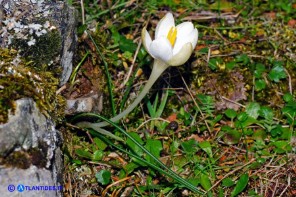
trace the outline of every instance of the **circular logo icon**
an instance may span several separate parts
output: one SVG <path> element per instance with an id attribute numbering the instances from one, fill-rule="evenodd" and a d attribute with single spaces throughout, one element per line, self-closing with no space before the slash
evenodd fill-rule
<path id="1" fill-rule="evenodd" d="M 7 188 L 9 192 L 11 192 L 15 191 L 15 186 L 11 184 L 12 185 L 8 185 L 8 188 Z"/>
<path id="2" fill-rule="evenodd" d="M 25 186 L 21 184 L 20 183 L 17 187 L 17 189 L 19 192 L 23 192 L 25 190 Z"/>

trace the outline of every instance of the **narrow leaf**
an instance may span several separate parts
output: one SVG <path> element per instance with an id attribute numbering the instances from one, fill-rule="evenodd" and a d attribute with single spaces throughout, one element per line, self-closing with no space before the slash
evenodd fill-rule
<path id="1" fill-rule="evenodd" d="M 248 183 L 249 178 L 248 174 L 243 174 L 238 181 L 234 189 L 231 194 L 231 197 L 237 196 L 239 194 L 244 190 Z"/>
<path id="2" fill-rule="evenodd" d="M 76 148 L 75 153 L 81 157 L 87 158 L 90 159 L 92 158 L 92 154 L 89 152 L 82 149 L 77 149 Z"/>
<path id="3" fill-rule="evenodd" d="M 164 110 L 165 106 L 166 105 L 169 94 L 169 90 L 166 90 L 165 93 L 161 99 L 161 102 L 156 112 L 156 117 L 160 117 Z"/>

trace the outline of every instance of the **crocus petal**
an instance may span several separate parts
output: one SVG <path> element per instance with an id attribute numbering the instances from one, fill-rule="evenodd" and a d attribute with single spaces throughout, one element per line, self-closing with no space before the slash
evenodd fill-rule
<path id="1" fill-rule="evenodd" d="M 184 44 L 188 43 L 189 41 L 192 45 L 192 49 L 194 49 L 197 43 L 198 37 L 198 32 L 196 28 L 188 32 L 187 33 L 181 29 L 181 33 L 178 32 L 178 35 L 174 46 L 173 53 L 173 54 L 177 54 L 180 51 Z"/>
<path id="2" fill-rule="evenodd" d="M 178 36 L 185 36 L 189 34 L 194 28 L 193 23 L 191 22 L 184 22 L 176 26 L 178 34 Z"/>
<path id="3" fill-rule="evenodd" d="M 172 47 L 170 43 L 166 37 L 161 37 L 153 41 L 152 42 L 149 48 L 149 50 L 152 56 L 165 62 L 166 62 L 172 58 L 173 52 Z"/>
<path id="4" fill-rule="evenodd" d="M 171 27 L 175 27 L 175 24 L 174 19 L 172 13 L 167 13 L 160 21 L 157 25 L 155 32 L 155 39 L 157 39 L 163 36 L 165 36 L 166 37 L 168 33 L 171 28 Z"/>
<path id="5" fill-rule="evenodd" d="M 191 43 L 194 50 L 196 46 L 198 41 L 198 30 L 195 28 L 191 34 L 193 34 L 189 36 L 193 36 L 193 40 L 191 40 Z"/>
<path id="6" fill-rule="evenodd" d="M 173 56 L 168 62 L 169 65 L 172 66 L 178 66 L 184 64 L 190 57 L 192 53 L 192 49 L 193 50 L 191 42 L 189 42 L 184 45 L 183 45 L 181 49 L 177 54 L 173 55 Z"/>
<path id="7" fill-rule="evenodd" d="M 147 52 L 153 57 L 149 51 L 149 48 L 152 42 L 152 40 L 148 32 L 145 27 L 144 27 L 142 31 L 142 36 L 141 34 L 142 40 L 142 42 Z"/>

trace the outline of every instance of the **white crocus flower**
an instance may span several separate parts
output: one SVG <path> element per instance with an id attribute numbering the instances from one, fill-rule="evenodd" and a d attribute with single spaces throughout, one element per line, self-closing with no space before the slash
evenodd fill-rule
<path id="1" fill-rule="evenodd" d="M 145 27 L 142 31 L 142 36 L 143 44 L 146 49 L 151 56 L 155 59 L 152 71 L 150 76 L 147 82 L 141 92 L 130 106 L 129 106 L 122 112 L 109 120 L 115 122 L 119 120 L 125 116 L 133 110 L 141 101 L 149 91 L 152 86 L 162 73 L 170 66 L 178 66 L 184 64 L 188 60 L 192 53 L 197 43 L 198 37 L 198 32 L 191 22 L 184 22 L 179 25 L 175 26 L 173 15 L 171 13 L 167 13 L 163 19 L 159 22 L 156 28 L 155 36 L 155 40 L 152 40 Z M 106 130 L 101 128 L 110 124 L 106 122 L 93 123 L 85 122 L 81 122 L 76 125 L 83 127 L 92 128 L 103 134 L 106 134 Z"/>
<path id="2" fill-rule="evenodd" d="M 198 36 L 198 32 L 191 22 L 184 22 L 176 26 L 174 20 L 172 13 L 167 13 L 161 20 L 158 24 L 156 28 L 155 34 L 155 38 L 153 42 L 146 28 L 143 29 L 142 34 L 143 45 L 151 56 L 156 59 L 160 60 L 171 66 L 178 66 L 184 64 L 188 60 L 191 55 L 193 50 L 197 44 Z"/>

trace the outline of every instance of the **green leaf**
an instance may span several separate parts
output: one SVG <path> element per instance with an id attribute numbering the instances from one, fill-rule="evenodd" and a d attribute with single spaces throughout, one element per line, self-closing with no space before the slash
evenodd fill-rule
<path id="1" fill-rule="evenodd" d="M 271 130 L 271 135 L 272 137 L 276 137 L 282 135 L 282 126 L 281 125 L 277 125 L 274 129 Z"/>
<path id="2" fill-rule="evenodd" d="M 170 146 L 170 149 L 171 153 L 176 153 L 178 149 L 178 148 L 180 145 L 181 144 L 177 141 L 173 141 Z"/>
<path id="3" fill-rule="evenodd" d="M 208 175 L 203 173 L 201 173 L 200 176 L 200 183 L 201 185 L 206 191 L 210 189 L 212 185 Z"/>
<path id="4" fill-rule="evenodd" d="M 198 144 L 201 149 L 207 153 L 209 157 L 212 157 L 213 156 L 212 152 L 211 145 L 208 141 L 203 141 Z"/>
<path id="5" fill-rule="evenodd" d="M 111 177 L 111 172 L 106 170 L 102 170 L 98 172 L 95 174 L 95 176 L 98 182 L 102 184 L 102 185 L 106 185 L 106 184 L 110 183 Z"/>
<path id="6" fill-rule="evenodd" d="M 125 51 L 122 55 L 125 59 L 129 59 L 133 58 L 133 53 L 129 52 L 130 51 Z"/>
<path id="7" fill-rule="evenodd" d="M 288 13 L 291 13 L 293 9 L 292 3 L 287 3 L 281 2 L 281 4 L 280 4 L 282 9 Z"/>
<path id="8" fill-rule="evenodd" d="M 130 51 L 133 55 L 137 48 L 137 44 L 134 43 L 133 40 L 128 39 L 124 36 L 120 34 L 116 28 L 112 27 L 111 30 L 112 34 L 112 38 L 114 41 L 115 45 L 119 45 L 119 49 L 123 52 L 129 51 L 129 53 Z"/>
<path id="9" fill-rule="evenodd" d="M 195 186 L 199 185 L 200 181 L 201 180 L 197 177 L 194 177 L 186 179 L 189 181 L 187 182 L 189 182 Z"/>
<path id="10" fill-rule="evenodd" d="M 240 55 L 239 54 L 236 58 L 236 62 L 239 63 L 244 64 L 242 65 L 247 65 L 250 61 L 250 57 L 249 59 L 248 55 L 244 54 Z"/>
<path id="11" fill-rule="evenodd" d="M 251 129 L 247 129 L 242 132 L 246 135 L 249 136 L 253 135 L 254 131 Z"/>
<path id="12" fill-rule="evenodd" d="M 225 187 L 230 187 L 234 185 L 235 183 L 232 179 L 228 178 L 226 178 L 222 180 L 222 185 Z"/>
<path id="13" fill-rule="evenodd" d="M 169 90 L 166 90 L 164 94 L 161 99 L 161 102 L 156 112 L 156 116 L 159 117 L 160 117 L 163 112 L 166 105 L 169 94 Z"/>
<path id="14" fill-rule="evenodd" d="M 272 120 L 274 116 L 273 111 L 270 107 L 262 106 L 264 107 L 261 107 L 259 111 L 259 115 L 267 120 L 271 120 L 270 121 Z"/>
<path id="15" fill-rule="evenodd" d="M 107 144 L 104 142 L 99 138 L 96 137 L 92 140 L 94 141 L 96 145 L 99 150 L 105 150 L 107 148 Z"/>
<path id="16" fill-rule="evenodd" d="M 181 143 L 181 145 L 183 149 L 186 153 L 195 153 L 196 151 L 197 142 L 193 139 L 191 139 L 187 141 Z"/>
<path id="17" fill-rule="evenodd" d="M 280 139 L 286 140 L 290 141 L 292 136 L 293 136 L 293 130 L 290 129 L 290 128 L 284 127 L 286 128 L 282 128 L 282 136 L 281 134 Z"/>
<path id="18" fill-rule="evenodd" d="M 130 139 L 128 138 L 126 142 L 126 143 L 132 150 L 133 151 L 138 155 L 141 156 L 143 155 L 143 150 L 138 146 Z M 138 134 L 134 132 L 131 132 L 129 133 L 139 144 L 143 145 L 144 143 Z"/>
<path id="19" fill-rule="evenodd" d="M 239 120 L 235 122 L 235 127 L 239 128 L 243 128 L 258 122 L 257 120 L 249 116 L 248 115 L 246 112 L 241 112 L 243 113 L 238 114 L 237 119 Z"/>
<path id="20" fill-rule="evenodd" d="M 224 10 L 224 11 L 232 9 L 234 5 L 233 3 L 228 1 L 222 0 L 220 1 L 215 1 L 214 3 L 210 4 L 209 8 L 213 10 Z"/>
<path id="21" fill-rule="evenodd" d="M 248 190 L 248 196 L 255 197 L 259 197 L 262 195 L 258 195 L 256 191 L 254 190 Z"/>
<path id="22" fill-rule="evenodd" d="M 150 100 L 148 100 L 146 106 L 147 104 L 147 107 L 150 117 L 154 118 L 155 117 L 155 113 L 156 113 L 154 109 L 152 104 L 151 104 Z M 156 100 L 158 97 L 158 93 L 156 96 Z"/>
<path id="23" fill-rule="evenodd" d="M 258 162 L 254 162 L 249 166 L 249 170 L 250 169 L 254 170 L 259 168 L 263 165 Z"/>
<path id="24" fill-rule="evenodd" d="M 292 146 L 290 145 L 288 141 L 275 141 L 277 142 L 273 142 L 273 145 L 276 147 L 275 152 L 280 154 L 284 153 L 289 152 L 292 150 Z"/>
<path id="25" fill-rule="evenodd" d="M 239 142 L 242 135 L 242 133 L 236 130 L 231 129 L 227 131 L 223 136 L 223 141 L 227 144 L 231 145 L 236 144 Z"/>
<path id="26" fill-rule="evenodd" d="M 161 141 L 158 140 L 148 139 L 146 144 L 145 146 L 148 151 L 157 158 L 161 157 L 160 156 L 160 152 L 162 151 L 162 146 Z M 155 162 L 150 156 L 146 155 L 145 157 L 147 161 L 151 162 Z"/>
<path id="27" fill-rule="evenodd" d="M 288 93 L 284 94 L 283 98 L 285 102 L 288 102 L 286 103 L 293 101 L 293 95 L 289 94 L 291 93 Z"/>
<path id="28" fill-rule="evenodd" d="M 275 82 L 279 82 L 280 79 L 282 79 L 286 78 L 286 74 L 281 62 L 277 62 L 273 65 L 275 65 L 270 72 L 268 76 L 269 76 L 269 78 Z"/>
<path id="29" fill-rule="evenodd" d="M 82 161 L 80 160 L 73 159 L 72 162 L 76 164 L 81 165 L 82 163 Z"/>
<path id="30" fill-rule="evenodd" d="M 218 189 L 218 197 L 224 197 L 225 196 L 224 193 L 224 188 L 223 190 L 220 186 Z"/>
<path id="31" fill-rule="evenodd" d="M 243 122 L 247 120 L 249 116 L 248 115 L 246 112 L 243 112 L 239 114 L 238 115 L 237 117 L 238 121 Z"/>
<path id="32" fill-rule="evenodd" d="M 81 149 L 76 149 L 75 152 L 78 156 L 90 159 L 92 158 L 92 154 L 89 152 L 85 150 Z"/>
<path id="33" fill-rule="evenodd" d="M 230 70 L 231 70 L 236 66 L 236 62 L 232 61 L 227 63 L 226 64 L 226 68 Z"/>
<path id="34" fill-rule="evenodd" d="M 258 141 L 259 140 L 264 141 L 262 140 L 266 139 L 267 135 L 265 130 L 255 130 L 252 137 L 253 137 L 253 139 Z"/>
<path id="35" fill-rule="evenodd" d="M 232 109 L 228 109 L 224 112 L 227 117 L 231 119 L 234 119 L 237 115 L 236 111 Z"/>
<path id="36" fill-rule="evenodd" d="M 209 120 L 209 124 L 210 122 L 212 126 L 213 126 L 223 118 L 223 115 L 221 114 L 213 116 L 216 117 L 212 120 Z"/>
<path id="37" fill-rule="evenodd" d="M 126 177 L 128 174 L 132 173 L 135 169 L 139 167 L 139 166 L 138 164 L 134 162 L 131 162 L 122 167 L 122 170 L 120 171 L 119 178 L 121 178 L 121 179 Z"/>
<path id="38" fill-rule="evenodd" d="M 246 107 L 246 113 L 247 113 L 249 117 L 251 117 L 255 119 L 257 119 L 259 115 L 260 106 L 259 104 L 255 102 L 253 102 L 249 103 Z"/>
<path id="39" fill-rule="evenodd" d="M 257 63 L 256 66 L 256 68 L 254 72 L 254 76 L 257 78 L 261 78 L 262 77 L 262 73 L 266 71 L 266 69 L 264 65 L 260 63 Z"/>
<path id="40" fill-rule="evenodd" d="M 101 150 L 97 150 L 93 153 L 92 160 L 97 161 L 98 161 L 102 160 L 103 156 L 103 151 Z"/>
<path id="41" fill-rule="evenodd" d="M 282 113 L 287 117 L 289 124 L 290 124 L 296 125 L 295 116 L 296 118 L 296 103 L 295 101 L 292 101 L 288 102 L 282 110 Z"/>
<path id="42" fill-rule="evenodd" d="M 218 68 L 219 60 L 215 58 L 211 58 L 208 63 L 208 65 L 211 69 L 212 70 L 216 70 Z"/>
<path id="43" fill-rule="evenodd" d="M 244 190 L 248 183 L 249 178 L 248 174 L 243 174 L 238 181 L 234 189 L 231 194 L 231 197 L 237 196 L 239 194 Z"/>
<path id="44" fill-rule="evenodd" d="M 134 40 L 127 39 L 123 36 L 120 36 L 119 47 L 119 49 L 123 52 L 128 51 L 132 53 L 132 54 L 136 51 L 137 47 L 137 45 L 132 41 Z"/>
<path id="45" fill-rule="evenodd" d="M 112 38 L 113 40 L 116 45 L 118 44 L 120 40 L 120 36 L 121 36 L 118 31 L 117 31 L 115 27 L 112 27 L 111 30 L 112 34 Z"/>
<path id="46" fill-rule="evenodd" d="M 207 47 L 203 47 L 205 48 L 201 48 L 199 51 L 199 53 L 208 54 L 208 52 L 209 48 Z"/>
<path id="47" fill-rule="evenodd" d="M 258 79 L 260 80 L 255 80 L 255 89 L 256 91 L 260 91 L 266 88 L 266 82 L 262 79 Z"/>

